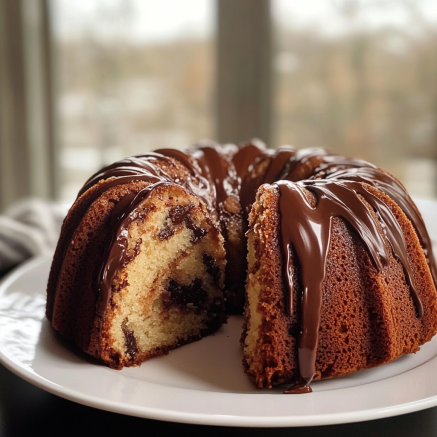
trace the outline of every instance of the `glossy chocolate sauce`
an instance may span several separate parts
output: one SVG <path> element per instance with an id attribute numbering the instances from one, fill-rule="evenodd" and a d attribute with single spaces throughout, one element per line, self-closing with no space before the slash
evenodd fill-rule
<path id="1" fill-rule="evenodd" d="M 235 167 L 230 159 L 229 159 L 220 146 L 212 144 L 208 144 L 183 151 L 171 149 L 163 149 L 157 150 L 161 153 L 179 160 L 197 177 L 207 182 L 209 189 L 211 204 L 217 213 L 218 217 L 222 218 L 223 204 L 231 195 L 238 200 L 239 188 Z"/>
<path id="2" fill-rule="evenodd" d="M 183 181 L 177 181 L 180 183 L 196 195 L 202 199 L 207 206 L 210 212 L 215 211 L 216 207 L 216 201 L 214 192 L 214 188 L 209 177 L 202 174 L 202 170 L 197 160 L 187 152 L 176 149 L 158 149 L 156 152 L 162 155 L 176 159 L 186 167 L 190 172 L 193 178 L 193 179 L 187 182 Z"/>
<path id="3" fill-rule="evenodd" d="M 435 284 L 437 287 L 437 264 L 432 251 L 432 243 L 420 213 L 405 189 L 399 181 L 388 173 L 378 168 L 372 164 L 364 160 L 349 158 L 321 149 L 300 149 L 285 167 L 279 178 L 283 180 L 293 180 L 291 177 L 298 165 L 304 164 L 314 157 L 318 157 L 322 160 L 307 178 L 317 178 L 351 180 L 359 182 L 364 182 L 379 189 L 396 202 L 412 223 L 416 231 L 421 244 Z M 264 183 L 273 183 L 265 180 Z"/>
<path id="4" fill-rule="evenodd" d="M 250 143 L 241 148 L 233 155 L 232 159 L 235 169 L 240 185 L 249 173 L 251 167 L 257 158 L 263 154 L 265 150 L 265 146 L 261 144 L 255 142 L 254 144 Z"/>
<path id="5" fill-rule="evenodd" d="M 210 212 L 215 211 L 215 202 L 214 193 L 207 178 L 204 178 L 199 171 L 199 166 L 194 158 L 179 150 L 173 149 L 161 149 L 162 153 L 152 152 L 142 155 L 123 159 L 99 171 L 88 180 L 80 191 L 78 197 L 99 181 L 108 179 L 112 177 L 131 176 L 152 175 L 157 177 L 162 180 L 166 180 L 181 185 L 203 200 Z M 182 180 L 176 177 L 172 177 L 163 170 L 157 165 L 161 160 L 171 165 L 174 164 L 170 158 L 174 158 L 181 162 L 188 170 L 191 174 L 191 177 Z"/>
<path id="6" fill-rule="evenodd" d="M 327 150 L 319 148 L 310 148 L 308 149 L 299 149 L 290 159 L 284 167 L 282 171 L 279 175 L 278 180 L 287 180 L 295 182 L 300 180 L 313 178 L 319 173 L 324 171 L 329 168 L 333 168 L 340 169 L 354 167 L 376 167 L 371 164 L 363 160 L 344 157 Z"/>
<path id="7" fill-rule="evenodd" d="M 423 314 L 422 305 L 414 287 L 413 276 L 407 258 L 407 248 L 402 231 L 397 221 L 387 206 L 358 182 L 321 180 L 295 182 L 279 181 L 274 184 L 280 189 L 279 208 L 281 220 L 281 237 L 282 251 L 286 259 L 284 264 L 286 281 L 288 290 L 287 299 L 287 311 L 291 314 L 293 279 L 290 262 L 290 247 L 293 246 L 300 261 L 303 290 L 302 301 L 302 329 L 298 341 L 298 357 L 300 376 L 308 389 L 315 372 L 315 365 L 322 298 L 322 284 L 325 277 L 327 256 L 330 244 L 331 224 L 332 217 L 341 217 L 351 225 L 360 237 L 376 267 L 380 271 L 389 264 L 390 257 L 381 234 L 374 219 L 358 195 L 362 196 L 376 211 L 383 225 L 382 227 L 395 255 L 403 265 L 419 315 Z M 315 195 L 317 203 L 313 209 L 305 195 L 305 189 Z M 303 388 L 299 387 L 296 392 L 302 392 Z M 292 388 L 286 392 L 295 393 Z"/>
<path id="8" fill-rule="evenodd" d="M 147 175 L 152 175 L 167 180 L 171 180 L 170 176 L 162 170 L 156 165 L 157 160 L 160 159 L 172 163 L 168 158 L 153 152 L 147 154 L 131 157 L 118 161 L 100 170 L 89 178 L 79 192 L 77 197 L 79 197 L 90 188 L 100 181 L 113 177 Z"/>
<path id="9" fill-rule="evenodd" d="M 112 238 L 108 244 L 106 252 L 102 259 L 96 285 L 99 291 L 99 299 L 97 305 L 97 315 L 104 316 L 112 294 L 112 285 L 115 277 L 120 268 L 125 267 L 132 259 L 127 252 L 129 241 L 129 234 L 128 229 L 132 222 L 146 217 L 150 210 L 146 208 L 137 207 L 153 190 L 159 186 L 171 185 L 172 184 L 164 181 L 159 181 L 144 188 L 137 193 L 128 193 L 116 204 L 111 214 L 108 224 Z"/>
<path id="10" fill-rule="evenodd" d="M 260 154 L 256 158 L 248 168 L 242 173 L 240 197 L 241 204 L 246 221 L 255 200 L 257 190 L 262 184 L 266 183 L 271 184 L 280 179 L 279 176 L 287 162 L 295 155 L 296 149 L 289 147 L 285 147 L 274 150 L 265 150 Z M 251 171 L 264 159 L 270 159 L 266 172 L 256 176 L 251 175 Z"/>
<path id="11" fill-rule="evenodd" d="M 400 182 L 388 173 L 380 169 L 371 166 L 354 168 L 340 169 L 336 166 L 324 169 L 329 171 L 324 177 L 327 179 L 344 180 L 348 180 L 367 183 L 379 189 L 396 202 L 411 222 L 416 231 L 418 237 L 424 252 L 435 285 L 437 285 L 437 272 L 436 261 L 432 249 L 432 243 L 422 217 L 413 201 L 405 189 Z"/>
<path id="12" fill-rule="evenodd" d="M 189 149 L 188 151 L 195 160 L 196 158 L 202 171 L 202 175 L 213 182 L 215 190 L 215 195 L 217 207 L 218 209 L 229 196 L 236 196 L 238 199 L 238 186 L 237 177 L 234 165 L 220 153 L 217 147 L 209 146 L 205 146 L 195 149 Z"/>
<path id="13" fill-rule="evenodd" d="M 322 162 L 328 157 L 339 156 L 326 149 L 318 148 L 306 148 L 304 149 L 297 149 L 293 155 L 288 161 L 279 175 L 278 180 L 287 180 L 296 181 L 293 176 L 296 170 L 304 168 L 308 164 L 311 159 L 316 158 Z"/>
<path id="14" fill-rule="evenodd" d="M 263 183 L 271 184 L 276 181 L 280 179 L 280 175 L 287 164 L 296 154 L 297 150 L 288 146 L 287 148 L 281 148 L 277 149 L 273 156 L 270 164 L 267 170 L 263 179 Z"/>

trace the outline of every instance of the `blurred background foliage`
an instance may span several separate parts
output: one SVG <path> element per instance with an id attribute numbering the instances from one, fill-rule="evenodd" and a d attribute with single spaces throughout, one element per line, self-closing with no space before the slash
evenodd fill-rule
<path id="1" fill-rule="evenodd" d="M 30 155 L 29 169 L 35 157 L 56 173 L 45 186 L 56 186 L 57 199 L 70 202 L 88 176 L 102 166 L 124 157 L 163 147 L 185 148 L 204 138 L 221 139 L 221 115 L 229 108 L 249 119 L 247 90 L 269 81 L 267 100 L 254 97 L 253 102 L 267 102 L 266 129 L 257 129 L 257 121 L 252 121 L 254 135 L 264 132 L 262 140 L 270 147 L 288 144 L 298 147 L 326 147 L 343 154 L 366 159 L 391 172 L 405 184 L 413 196 L 436 198 L 437 192 L 437 0 L 312 0 L 307 2 L 284 0 L 77 0 L 5 0 L 11 11 L 19 3 L 24 11 L 38 3 L 46 6 L 50 47 L 50 82 L 53 89 L 53 114 L 49 117 L 54 135 L 53 148 L 43 160 L 36 148 Z M 262 58 L 270 67 L 269 74 L 220 64 L 219 48 L 236 52 L 229 59 L 252 57 L 267 39 L 269 48 Z M 271 11 L 263 20 L 270 24 L 264 30 L 250 23 L 263 22 L 247 16 L 254 11 Z M 221 90 L 239 76 L 228 92 L 242 93 L 233 103 L 229 96 L 219 104 Z M 241 13 L 238 27 L 219 26 L 233 10 Z M 254 48 L 251 53 L 240 53 L 237 43 L 245 38 Z M 38 168 L 21 192 L 31 191 L 38 178 Z M 27 86 L 32 84 L 33 57 L 23 80 Z M 6 28 L 6 34 L 16 32 L 17 27 L 0 21 L 0 28 Z M 27 123 L 39 117 L 30 105 Z M 245 135 L 231 134 L 233 142 L 246 141 Z M 35 20 L 30 17 L 22 26 L 32 28 Z M 22 113 L 27 104 L 25 98 L 15 114 Z M 12 80 L 20 71 L 21 63 L 10 74 Z M 21 124 L 17 122 L 15 138 L 19 138 Z M 8 126 L 14 119 L 7 118 L 3 125 Z M 230 33 L 225 42 L 223 30 Z M 8 201 L 20 196 L 11 194 Z M 4 165 L 1 172 L 10 170 Z"/>

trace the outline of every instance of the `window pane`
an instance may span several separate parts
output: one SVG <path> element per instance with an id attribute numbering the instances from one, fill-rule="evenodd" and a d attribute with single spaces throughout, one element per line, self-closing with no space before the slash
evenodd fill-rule
<path id="1" fill-rule="evenodd" d="M 212 112 L 214 57 L 214 0 L 53 0 L 50 4 L 55 48 L 55 66 L 57 88 L 58 136 L 61 149 L 59 155 L 62 180 L 61 194 L 62 200 L 72 200 L 87 177 L 101 166 L 128 155 L 140 154 L 159 147 L 185 147 L 202 138 L 212 137 L 214 128 Z"/>
<path id="2" fill-rule="evenodd" d="M 421 197 L 432 197 L 436 196 L 437 82 L 437 3 L 433 0 L 313 0 L 309 2 L 293 2 L 285 0 L 274 0 L 274 17 L 276 33 L 275 62 L 276 91 L 275 98 L 275 139 L 277 144 L 291 143 L 297 147 L 326 147 L 349 156 L 360 156 L 391 172 L 406 184 L 412 194 Z"/>

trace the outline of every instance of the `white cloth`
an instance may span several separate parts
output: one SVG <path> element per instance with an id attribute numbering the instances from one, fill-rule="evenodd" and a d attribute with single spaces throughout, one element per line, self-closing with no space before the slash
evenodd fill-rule
<path id="1" fill-rule="evenodd" d="M 68 205 L 60 204 L 35 198 L 29 198 L 21 201 L 6 210 L 4 214 L 0 216 L 0 270 L 4 270 L 18 264 L 31 256 L 41 255 L 53 252 L 56 246 L 63 220 L 68 210 Z"/>

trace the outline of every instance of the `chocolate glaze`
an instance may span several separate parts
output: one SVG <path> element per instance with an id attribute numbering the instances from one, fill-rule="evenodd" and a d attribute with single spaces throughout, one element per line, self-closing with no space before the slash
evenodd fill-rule
<path id="1" fill-rule="evenodd" d="M 201 198 L 205 203 L 210 211 L 210 212 L 216 209 L 216 201 L 214 195 L 214 189 L 208 174 L 204 175 L 197 159 L 192 156 L 187 152 L 176 149 L 159 149 L 155 152 L 162 155 L 176 159 L 186 167 L 190 172 L 194 179 L 187 186 L 193 193 Z"/>
<path id="2" fill-rule="evenodd" d="M 217 147 L 209 146 L 204 146 L 199 148 L 189 150 L 189 154 L 196 159 L 202 171 L 202 175 L 206 178 L 212 181 L 214 185 L 217 208 L 230 196 L 235 195 L 238 199 L 238 184 L 237 177 L 234 165 L 222 154 L 220 152 Z"/>
<path id="3" fill-rule="evenodd" d="M 287 163 L 280 174 L 278 179 L 283 180 L 293 180 L 292 176 L 295 171 L 298 167 L 300 168 L 307 163 L 310 159 L 315 158 L 321 159 L 325 158 L 329 156 L 335 156 L 335 154 L 330 151 L 326 149 L 318 148 L 305 148 L 296 150 L 296 152 Z"/>
<path id="4" fill-rule="evenodd" d="M 388 173 L 363 160 L 349 158 L 335 154 L 327 150 L 315 148 L 316 149 L 300 149 L 285 167 L 279 178 L 283 180 L 293 180 L 293 173 L 297 166 L 308 162 L 311 158 L 318 157 L 321 161 L 307 178 L 317 178 L 350 180 L 367 183 L 381 190 L 397 203 L 410 220 L 415 228 L 422 247 L 433 278 L 434 283 L 437 287 L 437 264 L 432 251 L 432 244 L 428 233 L 420 213 L 412 200 L 401 183 L 395 178 Z M 263 183 L 272 183 L 267 178 L 265 178 Z"/>
<path id="5" fill-rule="evenodd" d="M 201 171 L 195 159 L 184 151 L 177 149 L 165 148 L 167 149 L 159 149 L 154 153 L 158 153 L 162 155 L 176 159 L 189 169 L 190 173 L 194 176 L 198 176 Z"/>
<path id="6" fill-rule="evenodd" d="M 233 155 L 232 160 L 235 167 L 236 173 L 240 184 L 247 176 L 249 172 L 252 165 L 259 156 L 263 154 L 265 150 L 265 146 L 255 141 L 253 143 L 245 144 L 241 146 L 237 152 Z"/>
<path id="7" fill-rule="evenodd" d="M 153 175 L 161 179 L 171 180 L 170 176 L 158 167 L 156 165 L 156 161 L 160 159 L 170 163 L 172 163 L 168 158 L 153 152 L 147 154 L 131 157 L 118 161 L 102 169 L 90 177 L 78 193 L 78 197 L 79 197 L 90 188 L 102 180 L 108 179 L 112 177 L 146 175 Z"/>
<path id="8" fill-rule="evenodd" d="M 406 215 L 415 229 L 422 247 L 433 278 L 434 284 L 437 284 L 437 272 L 436 261 L 432 249 L 432 243 L 421 215 L 413 201 L 401 183 L 387 172 L 372 166 L 342 169 L 337 166 L 334 166 L 325 168 L 326 174 L 322 175 L 327 179 L 346 180 L 351 180 L 359 182 L 364 182 L 379 189 L 396 202 L 401 209 Z"/>
<path id="9" fill-rule="evenodd" d="M 348 158 L 334 153 L 328 150 L 319 148 L 310 148 L 306 149 L 298 149 L 285 166 L 278 179 L 283 180 L 288 180 L 296 182 L 300 179 L 305 178 L 309 178 L 321 171 L 334 166 L 339 169 L 341 168 L 358 167 L 374 167 L 373 165 L 363 160 Z M 314 169 L 309 165 L 309 161 L 315 157 L 319 162 Z M 305 169 L 306 164 L 308 167 L 306 170 L 307 173 L 303 177 L 298 170 Z"/>
<path id="10" fill-rule="evenodd" d="M 283 392 L 285 394 L 301 394 L 312 393 L 312 389 L 309 383 L 303 382 L 297 382 Z"/>
<path id="11" fill-rule="evenodd" d="M 387 251 L 384 238 L 378 230 L 377 223 L 358 195 L 362 196 L 375 210 L 381 220 L 383 231 L 389 241 L 395 255 L 403 265 L 419 315 L 423 313 L 422 305 L 414 287 L 411 270 L 407 258 L 407 250 L 402 231 L 397 221 L 387 206 L 375 196 L 365 189 L 361 183 L 351 181 L 309 180 L 295 183 L 287 181 L 279 181 L 275 183 L 280 193 L 279 204 L 282 251 L 285 257 L 284 267 L 288 293 L 286 297 L 287 311 L 291 314 L 293 282 L 290 261 L 290 247 L 293 246 L 300 261 L 303 288 L 302 303 L 302 330 L 298 340 L 298 359 L 300 376 L 308 387 L 315 373 L 315 365 L 322 298 L 322 284 L 325 276 L 327 255 L 330 243 L 331 223 L 332 217 L 341 217 L 349 223 L 361 238 L 376 268 L 380 271 L 389 263 L 390 257 Z M 305 189 L 313 193 L 317 200 L 317 205 L 312 208 L 305 194 Z"/>
<path id="12" fill-rule="evenodd" d="M 171 183 L 160 181 L 144 188 L 137 193 L 130 193 L 125 195 L 116 205 L 112 211 L 108 224 L 112 238 L 108 245 L 100 266 L 100 272 L 97 276 L 97 282 L 95 285 L 99 291 L 99 297 L 97 305 L 97 315 L 101 317 L 104 316 L 112 294 L 112 285 L 118 270 L 129 262 L 127 251 L 129 240 L 129 235 L 128 230 L 131 223 L 136 220 L 141 219 L 146 217 L 149 211 L 147 208 L 137 208 L 137 205 L 141 202 L 158 186 L 171 185 Z"/>
<path id="13" fill-rule="evenodd" d="M 183 186 L 202 199 L 210 211 L 214 211 L 215 205 L 212 189 L 208 181 L 199 173 L 197 164 L 190 156 L 181 151 L 172 149 L 162 149 L 163 153 L 150 152 L 146 154 L 132 157 L 126 158 L 104 168 L 90 177 L 79 192 L 78 198 L 91 187 L 100 181 L 115 177 L 131 177 L 131 180 L 140 180 L 139 176 L 154 177 L 160 180 L 170 181 Z M 160 161 L 170 165 L 173 165 L 173 157 L 182 163 L 191 173 L 191 177 L 182 180 L 176 177 L 172 177 L 157 165 Z"/>
<path id="14" fill-rule="evenodd" d="M 253 203 L 254 203 L 257 191 L 260 185 L 266 183 L 271 184 L 279 179 L 279 176 L 287 162 L 295 155 L 296 149 L 289 147 L 282 147 L 275 151 L 271 150 L 267 150 L 260 154 L 248 169 L 246 173 L 244 173 L 241 184 L 240 198 L 242 209 L 247 221 L 247 219 Z M 264 159 L 270 159 L 270 162 L 265 173 L 253 177 L 250 172 Z"/>
<path id="15" fill-rule="evenodd" d="M 207 144 L 194 149 L 188 149 L 185 151 L 170 149 L 158 149 L 161 153 L 179 160 L 188 168 L 192 174 L 200 177 L 204 180 L 209 182 L 212 198 L 215 200 L 214 203 L 215 208 L 218 208 L 219 203 L 223 202 L 231 195 L 237 195 L 237 188 L 235 180 L 235 168 L 229 160 L 220 152 L 219 147 L 213 144 Z"/>
<path id="16" fill-rule="evenodd" d="M 279 177 L 287 163 L 296 155 L 297 151 L 296 149 L 289 147 L 285 148 L 281 148 L 277 149 L 273 156 L 268 168 L 263 179 L 263 183 L 267 183 L 270 184 L 279 179 Z"/>

